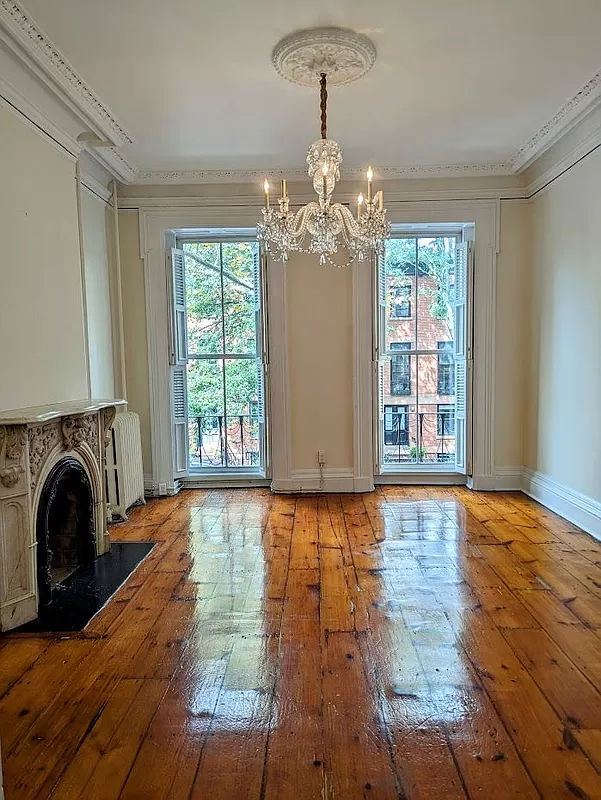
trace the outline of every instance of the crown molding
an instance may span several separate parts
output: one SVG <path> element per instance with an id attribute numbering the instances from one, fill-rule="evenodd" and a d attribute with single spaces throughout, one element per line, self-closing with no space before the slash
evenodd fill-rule
<path id="1" fill-rule="evenodd" d="M 240 170 L 191 170 L 171 171 L 159 170 L 139 171 L 136 176 L 136 184 L 183 184 L 262 183 L 266 176 L 273 180 L 286 179 L 290 181 L 307 181 L 307 171 L 303 168 L 288 169 Z M 458 177 L 495 177 L 513 174 L 513 171 L 508 163 L 491 163 L 487 164 L 435 165 L 409 165 L 398 167 L 377 167 L 374 172 L 376 178 L 382 180 L 431 178 Z M 344 169 L 343 181 L 364 180 L 366 170 L 358 168 Z"/>
<path id="2" fill-rule="evenodd" d="M 115 147 L 86 147 L 86 152 L 118 180 L 125 184 L 133 182 L 137 173 L 136 167 L 126 160 L 120 152 Z"/>
<path id="3" fill-rule="evenodd" d="M 509 165 L 514 173 L 519 173 L 528 167 L 540 156 L 567 133 L 587 114 L 601 104 L 601 71 L 599 71 L 571 98 L 566 102 L 556 114 L 535 133 L 533 137 L 514 154 L 510 160 Z"/>
<path id="4" fill-rule="evenodd" d="M 132 138 L 122 125 L 78 74 L 56 47 L 20 5 L 12 0 L 0 0 L 0 38 L 34 73 L 55 94 L 93 130 L 116 146 L 132 143 Z"/>

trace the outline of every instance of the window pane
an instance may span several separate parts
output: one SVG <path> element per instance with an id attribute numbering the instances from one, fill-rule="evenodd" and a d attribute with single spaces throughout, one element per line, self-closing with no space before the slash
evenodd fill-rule
<path id="1" fill-rule="evenodd" d="M 223 363 L 222 359 L 198 360 L 189 360 L 187 367 L 189 432 L 190 446 L 190 466 L 224 466 L 225 452 L 224 420 Z"/>
<path id="2" fill-rule="evenodd" d="M 390 239 L 386 245 L 386 348 L 390 349 L 390 342 L 405 341 L 409 343 L 410 349 L 414 349 L 415 335 L 415 312 L 416 306 L 415 283 L 416 239 Z"/>
<path id="3" fill-rule="evenodd" d="M 227 407 L 228 466 L 255 466 L 259 464 L 259 429 L 257 415 L 257 398 L 258 381 L 257 362 L 253 359 L 227 359 L 225 363 L 225 372 Z"/>
<path id="4" fill-rule="evenodd" d="M 256 353 L 256 306 L 254 272 L 254 264 L 258 249 L 256 242 L 231 242 L 222 244 L 222 254 L 225 320 L 225 353 Z"/>
<path id="5" fill-rule="evenodd" d="M 183 247 L 184 251 L 189 256 L 185 258 L 186 272 L 186 287 L 188 350 L 190 354 L 211 353 L 223 353 L 220 259 L 218 244 L 210 243 L 186 242 Z"/>
<path id="6" fill-rule="evenodd" d="M 418 292 L 417 349 L 426 350 L 435 350 L 439 341 L 453 341 L 454 289 L 454 263 L 455 237 L 434 237 L 432 238 L 421 238 L 417 240 L 418 252 Z"/>
<path id="7" fill-rule="evenodd" d="M 392 465 L 411 462 L 414 457 L 416 434 L 416 417 L 414 407 L 407 405 L 391 405 L 384 405 L 384 439 L 383 443 L 384 463 Z"/>

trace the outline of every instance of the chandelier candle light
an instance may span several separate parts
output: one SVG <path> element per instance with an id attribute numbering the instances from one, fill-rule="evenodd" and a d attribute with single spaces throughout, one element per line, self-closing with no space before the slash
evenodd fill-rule
<path id="1" fill-rule="evenodd" d="M 330 201 L 337 182 L 340 178 L 341 149 L 337 142 L 327 138 L 327 80 L 339 85 L 357 79 L 367 72 L 375 60 L 375 48 L 367 37 L 344 29 L 322 28 L 297 33 L 285 38 L 274 49 L 272 60 L 278 72 L 293 82 L 305 85 L 320 85 L 321 138 L 310 146 L 306 156 L 309 174 L 318 199 L 308 203 L 295 212 L 290 211 L 286 180 L 281 181 L 281 194 L 276 207 L 270 206 L 270 186 L 267 179 L 264 183 L 263 221 L 257 225 L 257 237 L 274 259 L 287 262 L 290 252 L 316 253 L 321 263 L 344 266 L 373 254 L 377 256 L 383 255 L 385 243 L 390 234 L 390 225 L 387 221 L 382 189 L 373 194 L 373 171 L 370 166 L 367 171 L 367 195 L 358 194 L 356 218 L 345 204 Z M 341 246 L 348 255 L 347 263 L 341 264 L 332 259 Z"/>

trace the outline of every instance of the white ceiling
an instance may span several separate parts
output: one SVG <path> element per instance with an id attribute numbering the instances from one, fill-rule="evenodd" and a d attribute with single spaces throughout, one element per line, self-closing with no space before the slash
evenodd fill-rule
<path id="1" fill-rule="evenodd" d="M 268 170 L 303 167 L 306 148 L 319 134 L 317 91 L 289 84 L 277 75 L 270 62 L 271 49 L 282 36 L 300 28 L 329 25 L 353 28 L 370 36 L 379 51 L 375 66 L 360 82 L 331 89 L 329 97 L 329 134 L 341 144 L 346 166 L 396 167 L 401 165 L 488 164 L 508 161 L 600 68 L 601 0 L 398 0 L 169 0 L 23 0 L 22 5 L 132 136 L 134 143 L 123 148 L 123 155 L 141 170 Z"/>

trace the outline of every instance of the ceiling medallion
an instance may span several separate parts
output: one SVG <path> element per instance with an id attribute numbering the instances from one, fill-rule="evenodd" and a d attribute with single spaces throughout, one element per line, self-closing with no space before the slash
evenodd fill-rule
<path id="1" fill-rule="evenodd" d="M 371 69 L 376 59 L 376 49 L 369 38 L 351 30 L 332 27 L 323 27 L 295 32 L 282 39 L 275 47 L 272 53 L 272 63 L 277 72 L 286 79 L 299 85 L 317 87 L 319 83 L 321 72 L 326 72 L 329 85 L 341 85 L 352 82 L 362 77 Z"/>
<path id="2" fill-rule="evenodd" d="M 376 55 L 374 44 L 364 35 L 338 28 L 320 28 L 294 33 L 280 41 L 273 50 L 272 62 L 279 74 L 296 84 L 320 87 L 321 138 L 310 146 L 307 155 L 308 175 L 312 179 L 317 201 L 310 202 L 294 213 L 290 211 L 286 180 L 281 181 L 281 195 L 275 208 L 270 205 L 270 186 L 268 180 L 264 181 L 265 203 L 262 222 L 257 225 L 257 237 L 273 258 L 286 262 L 291 251 L 319 254 L 319 262 L 344 266 L 372 254 L 383 255 L 385 240 L 390 236 L 390 225 L 386 218 L 382 191 L 373 192 L 373 170 L 368 167 L 366 196 L 358 195 L 356 216 L 343 204 L 330 202 L 336 183 L 340 179 L 341 149 L 337 142 L 327 138 L 327 83 L 341 85 L 361 78 L 373 65 Z M 346 264 L 338 264 L 332 258 L 341 245 L 349 256 Z"/>

